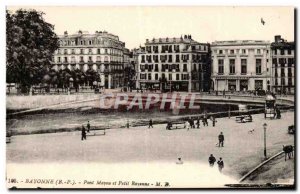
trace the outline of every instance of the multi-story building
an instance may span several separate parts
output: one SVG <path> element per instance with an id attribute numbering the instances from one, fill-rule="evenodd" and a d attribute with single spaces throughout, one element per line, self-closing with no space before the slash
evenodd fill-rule
<path id="1" fill-rule="evenodd" d="M 243 40 L 239 41 L 219 41 L 213 42 L 211 46 L 212 54 L 212 84 L 215 91 L 239 91 L 270 90 L 271 68 L 270 53 L 270 44 L 268 41 L 252 40 Z"/>
<path id="2" fill-rule="evenodd" d="M 99 72 L 101 80 L 100 85 L 106 88 L 113 88 L 118 87 L 123 85 L 124 81 L 124 59 L 125 43 L 119 40 L 118 36 L 108 33 L 105 31 L 96 31 L 95 34 L 90 34 L 87 32 L 78 31 L 78 33 L 70 35 L 66 31 L 63 36 L 59 36 L 59 42 L 60 46 L 58 50 L 54 53 L 54 60 L 52 68 L 58 70 L 68 68 L 71 70 L 79 69 L 84 72 L 85 72 L 89 69 Z"/>
<path id="3" fill-rule="evenodd" d="M 207 91 L 210 86 L 210 47 L 208 43 L 201 43 L 194 41 L 190 35 L 185 35 L 184 37 L 176 38 L 161 38 L 149 40 L 149 39 L 146 40 L 145 47 L 141 47 L 138 53 L 138 62 L 136 87 L 143 89 L 155 89 L 165 91 Z"/>
<path id="4" fill-rule="evenodd" d="M 126 48 L 124 48 L 123 57 L 124 55 L 124 86 L 128 87 L 129 85 L 129 83 L 131 79 L 131 71 L 132 67 L 131 69 L 130 56 L 130 50 Z"/>
<path id="5" fill-rule="evenodd" d="M 138 55 L 139 49 L 138 49 L 135 48 L 130 51 L 130 62 L 131 66 L 130 66 L 131 68 L 130 73 L 131 71 L 130 76 L 129 85 L 130 89 L 135 89 L 136 87 L 136 83 L 137 77 L 136 72 L 138 68 Z"/>
<path id="6" fill-rule="evenodd" d="M 278 93 L 294 93 L 295 83 L 295 59 L 294 61 L 295 46 L 294 42 L 287 42 L 286 40 L 282 39 L 280 35 L 276 35 L 278 36 L 275 36 L 275 42 L 271 42 L 272 58 L 272 78 L 271 82 L 272 86 L 272 91 Z"/>

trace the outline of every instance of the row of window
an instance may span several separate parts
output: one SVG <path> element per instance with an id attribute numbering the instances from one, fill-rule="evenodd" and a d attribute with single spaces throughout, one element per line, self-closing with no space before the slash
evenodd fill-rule
<path id="1" fill-rule="evenodd" d="M 57 50 L 57 54 L 66 54 L 64 55 L 71 54 L 105 54 L 118 55 L 122 56 L 123 52 L 115 49 L 102 49 L 98 48 L 96 51 L 90 48 L 91 49 L 59 49 Z"/>
<path id="2" fill-rule="evenodd" d="M 236 73 L 235 68 L 235 59 L 230 59 L 229 62 L 229 72 L 230 74 L 234 74 Z M 241 59 L 241 74 L 247 74 L 247 59 Z M 262 59 L 256 59 L 256 74 L 261 74 L 262 72 Z M 218 62 L 218 74 L 224 74 L 224 59 L 219 59 Z"/>
<path id="3" fill-rule="evenodd" d="M 287 77 L 285 76 L 290 77 L 294 76 L 293 75 L 292 72 L 292 68 L 288 68 L 287 71 L 287 76 L 286 73 L 285 68 L 281 68 L 280 71 L 280 72 L 281 77 Z M 274 71 L 274 75 L 275 77 L 279 77 L 278 70 L 279 69 L 275 69 Z"/>
<path id="4" fill-rule="evenodd" d="M 163 53 L 167 52 L 169 53 L 173 52 L 177 53 L 180 52 L 180 45 L 162 45 L 158 46 L 146 46 L 145 48 L 148 53 L 152 53 L 152 51 L 155 53 L 159 53 L 159 52 Z M 206 51 L 207 49 L 208 48 L 204 45 L 192 45 L 191 48 L 192 51 L 198 50 L 202 51 Z M 188 48 L 186 44 L 185 47 L 186 50 Z"/>
<path id="5" fill-rule="evenodd" d="M 165 77 L 167 76 L 163 73 L 160 78 L 159 76 L 156 72 L 156 74 L 154 74 L 154 80 L 159 80 L 159 78 L 165 79 L 167 81 L 172 81 L 173 79 L 173 78 L 172 74 L 168 74 L 168 77 Z M 176 76 L 174 80 L 178 81 L 180 80 L 188 80 L 189 77 L 188 74 L 176 74 Z M 152 74 L 150 73 L 146 74 L 140 74 L 140 79 L 143 80 L 152 80 Z M 181 75 L 181 79 L 180 78 Z"/>
<path id="6" fill-rule="evenodd" d="M 140 68 L 141 72 L 144 72 L 145 70 L 152 71 L 154 70 L 156 72 L 161 71 L 163 72 L 167 70 L 170 71 L 174 70 L 178 72 L 181 71 L 187 72 L 188 71 L 187 66 L 187 64 L 182 64 L 182 66 L 180 69 L 180 64 L 162 64 L 160 70 L 158 64 L 146 64 L 144 65 L 140 65 Z M 192 71 L 204 70 L 204 69 L 203 65 L 199 64 L 193 64 L 193 69 Z"/>
<path id="7" fill-rule="evenodd" d="M 69 61 L 68 62 L 68 57 L 57 57 L 57 61 L 58 63 L 63 62 L 68 63 Z M 73 57 L 72 55 L 71 60 L 70 62 L 72 63 L 76 63 L 76 61 L 74 55 Z M 109 58 L 110 57 L 106 56 L 102 59 L 105 59 L 102 61 L 107 62 L 109 61 Z M 82 56 L 80 56 L 79 62 L 85 62 L 84 57 Z M 101 58 L 102 57 L 98 56 L 97 55 L 96 62 L 101 62 Z M 91 55 L 90 57 L 89 55 L 88 60 L 88 62 L 94 62 Z M 119 60 L 120 62 L 122 61 L 120 60 Z"/>
<path id="8" fill-rule="evenodd" d="M 100 38 L 100 39 L 81 40 L 76 40 L 78 39 L 72 40 L 60 40 L 59 43 L 61 46 L 68 46 L 85 45 L 99 45 L 108 44 L 112 44 L 116 46 L 119 45 L 118 43 L 110 41 L 109 40 Z"/>
<path id="9" fill-rule="evenodd" d="M 292 49 L 274 49 L 273 52 L 274 55 L 280 54 L 281 55 L 292 55 Z"/>
<path id="10" fill-rule="evenodd" d="M 273 58 L 272 61 L 273 64 L 277 65 L 278 63 L 282 65 L 283 64 L 290 64 L 288 65 L 293 64 L 294 64 L 295 60 L 294 62 L 294 58 L 280 58 L 276 59 L 278 58 Z"/>
<path id="11" fill-rule="evenodd" d="M 226 54 L 224 53 L 231 54 L 238 54 L 240 51 L 240 49 L 225 49 L 223 50 L 222 49 L 214 51 L 218 54 Z M 292 49 L 274 49 L 273 52 L 274 55 L 280 54 L 281 55 L 292 55 Z M 254 49 L 256 50 L 256 54 L 259 54 L 257 55 L 263 54 L 263 50 L 261 49 Z M 246 54 L 248 53 L 248 49 L 241 49 L 241 53 L 239 54 Z M 268 54 L 269 51 L 270 50 L 266 50 Z"/>
<path id="12" fill-rule="evenodd" d="M 183 54 L 179 55 L 171 55 L 141 55 L 141 63 L 149 62 L 151 63 L 152 61 L 157 63 L 160 62 L 164 63 L 165 62 L 170 62 L 172 63 L 174 58 L 174 63 L 175 62 L 182 62 L 180 61 L 186 62 L 190 59 L 190 55 L 188 54 Z M 192 60 L 195 61 L 201 62 L 205 62 L 207 58 L 206 55 L 192 55 Z"/>
<path id="13" fill-rule="evenodd" d="M 60 65 L 52 66 L 55 68 L 59 69 L 63 69 L 67 68 L 71 70 L 78 69 L 83 70 L 87 70 L 89 68 L 88 65 L 78 65 L 77 63 L 77 65 L 73 67 L 74 66 L 68 65 L 69 66 Z M 124 69 L 122 65 L 110 65 L 106 64 L 105 63 L 103 71 L 104 70 L 108 70 L 112 71 L 117 70 L 122 70 Z M 99 69 L 101 69 L 100 66 L 96 65 L 93 65 L 92 69 L 93 68 L 96 72 Z"/>
<path id="14" fill-rule="evenodd" d="M 240 51 L 240 49 L 225 49 L 223 50 L 222 49 L 214 51 L 218 54 L 223 54 L 227 53 L 228 54 L 233 54 L 231 55 L 235 54 L 239 54 Z M 264 52 L 263 51 L 262 49 L 256 49 L 256 54 L 260 55 Z M 248 49 L 241 49 L 241 52 L 240 54 L 246 54 L 248 53 Z M 268 49 L 267 52 L 268 54 Z"/>
<path id="15" fill-rule="evenodd" d="M 279 84 L 279 80 L 280 80 L 280 85 L 283 85 L 281 86 L 285 85 L 292 86 L 293 84 L 293 80 L 292 82 L 293 79 L 292 78 L 288 78 L 288 81 L 286 85 L 286 79 L 284 78 L 279 79 L 275 79 L 275 86 L 278 86 Z"/>

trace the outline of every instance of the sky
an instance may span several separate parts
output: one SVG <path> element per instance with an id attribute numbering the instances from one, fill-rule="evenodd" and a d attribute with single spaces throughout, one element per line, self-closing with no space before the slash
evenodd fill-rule
<path id="1" fill-rule="evenodd" d="M 105 31 L 119 36 L 120 40 L 126 43 L 127 48 L 132 49 L 144 44 L 146 39 L 170 37 L 168 38 L 179 37 L 182 35 L 190 34 L 194 40 L 205 43 L 208 42 L 227 40 L 264 40 L 273 41 L 275 35 L 280 35 L 289 41 L 294 41 L 294 7 L 288 7 L 216 7 L 210 6 L 205 7 L 195 6 L 169 6 L 171 7 L 155 6 L 150 7 L 142 6 L 137 7 L 131 6 L 124 6 L 120 7 L 116 6 L 47 6 L 7 6 L 8 10 L 14 11 L 20 8 L 27 9 L 34 9 L 45 13 L 44 17 L 46 21 L 54 25 L 54 30 L 58 35 L 62 35 L 66 30 L 70 34 L 76 33 L 79 30 L 93 32 L 97 31 Z M 261 22 L 261 17 L 265 22 L 265 26 Z"/>

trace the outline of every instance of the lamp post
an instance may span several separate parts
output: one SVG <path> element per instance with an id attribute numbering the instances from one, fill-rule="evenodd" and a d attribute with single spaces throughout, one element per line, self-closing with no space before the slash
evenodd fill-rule
<path id="1" fill-rule="evenodd" d="M 265 160 L 267 157 L 266 144 L 266 132 L 267 124 L 265 123 L 263 124 L 264 134 L 264 154 Z"/>

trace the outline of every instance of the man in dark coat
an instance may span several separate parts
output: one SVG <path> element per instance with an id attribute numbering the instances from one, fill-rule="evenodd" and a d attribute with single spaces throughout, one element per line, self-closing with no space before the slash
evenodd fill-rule
<path id="1" fill-rule="evenodd" d="M 224 163 L 221 157 L 220 160 L 217 162 L 219 171 L 221 174 L 223 167 L 224 169 Z"/>
<path id="2" fill-rule="evenodd" d="M 81 140 L 86 140 L 86 133 L 84 125 L 82 125 L 82 131 L 81 136 Z"/>
<path id="3" fill-rule="evenodd" d="M 276 117 L 277 119 L 281 119 L 281 113 L 279 108 L 274 109 L 276 110 Z"/>
<path id="4" fill-rule="evenodd" d="M 200 121 L 199 117 L 197 117 L 197 121 L 196 123 L 198 130 L 200 127 Z"/>
<path id="5" fill-rule="evenodd" d="M 209 162 L 210 167 L 213 167 L 215 162 L 216 162 L 216 158 L 212 155 L 214 154 L 211 154 L 208 160 Z"/>
<path id="6" fill-rule="evenodd" d="M 219 148 L 220 146 L 224 147 L 224 136 L 222 132 L 221 132 L 218 137 L 219 143 Z"/>
<path id="7" fill-rule="evenodd" d="M 148 128 L 152 127 L 153 129 L 153 124 L 152 119 L 149 120 L 149 124 Z"/>

